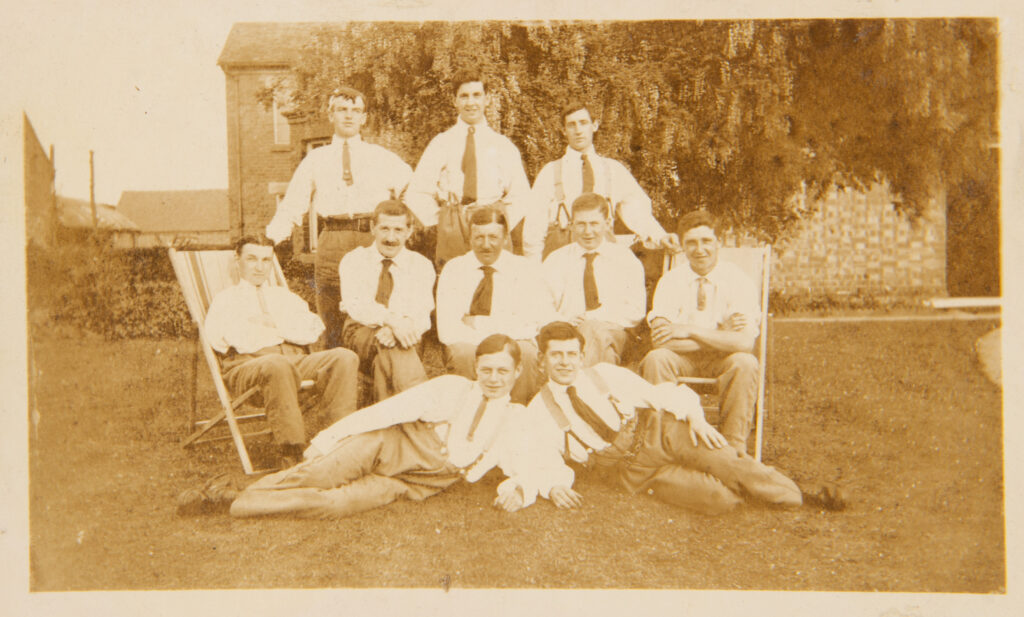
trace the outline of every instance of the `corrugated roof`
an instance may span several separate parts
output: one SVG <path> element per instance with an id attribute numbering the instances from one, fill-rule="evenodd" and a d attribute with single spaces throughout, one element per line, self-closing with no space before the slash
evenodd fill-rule
<path id="1" fill-rule="evenodd" d="M 118 211 L 133 221 L 144 232 L 199 231 L 222 231 L 230 229 L 228 192 L 223 189 L 205 190 L 155 191 L 123 191 L 118 204 Z"/>
<path id="2" fill-rule="evenodd" d="M 93 224 L 90 204 L 87 200 L 58 196 L 57 201 L 60 225 L 71 228 L 92 228 Z M 139 231 L 139 227 L 133 222 L 121 214 L 111 205 L 96 203 L 97 221 L 99 228 L 107 230 L 118 230 Z"/>
<path id="3" fill-rule="evenodd" d="M 317 31 L 329 25 L 321 23 L 279 23 L 237 23 L 233 25 L 218 60 L 218 65 L 224 68 L 246 66 L 291 66 L 298 58 L 303 46 L 313 40 Z"/>

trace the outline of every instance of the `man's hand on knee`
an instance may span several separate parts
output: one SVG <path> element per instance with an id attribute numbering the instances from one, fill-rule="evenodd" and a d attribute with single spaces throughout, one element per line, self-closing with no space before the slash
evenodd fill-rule
<path id="1" fill-rule="evenodd" d="M 721 433 L 708 423 L 702 418 L 692 418 L 688 421 L 691 440 L 694 446 L 699 447 L 701 441 L 710 449 L 717 449 L 727 446 L 728 442 Z"/>

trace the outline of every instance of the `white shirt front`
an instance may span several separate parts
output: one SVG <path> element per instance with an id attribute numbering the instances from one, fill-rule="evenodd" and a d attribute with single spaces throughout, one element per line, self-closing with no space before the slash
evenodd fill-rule
<path id="1" fill-rule="evenodd" d="M 619 216 L 628 229 L 644 240 L 659 240 L 667 234 L 653 215 L 651 200 L 626 167 L 616 160 L 599 156 L 592 147 L 586 152 L 594 170 L 594 191 L 609 199 L 613 218 Z M 548 225 L 557 221 L 563 224 L 569 224 L 565 214 L 559 219 L 559 203 L 557 199 L 555 171 L 558 165 L 553 161 L 545 165 L 535 179 L 531 192 L 530 203 L 523 229 L 524 254 L 528 256 L 541 256 Z M 582 192 L 582 153 L 567 146 L 565 155 L 561 159 L 561 180 L 567 212 L 570 216 L 572 203 Z"/>
<path id="2" fill-rule="evenodd" d="M 447 345 L 462 343 L 477 344 L 492 333 L 503 333 L 515 339 L 532 339 L 540 327 L 553 319 L 553 310 L 549 301 L 550 295 L 545 289 L 539 265 L 525 258 L 503 251 L 494 264 L 492 305 L 489 316 L 475 316 L 475 327 L 471 327 L 462 321 L 469 312 L 472 298 L 483 276 L 482 264 L 471 251 L 446 263 L 439 277 L 437 289 L 437 328 L 439 341 Z"/>
<path id="3" fill-rule="evenodd" d="M 393 287 L 387 307 L 376 302 L 377 287 L 384 258 L 375 245 L 366 247 L 358 247 L 345 254 L 339 265 L 341 296 L 340 310 L 356 321 L 367 326 L 375 327 L 382 326 L 389 312 L 412 319 L 421 335 L 430 328 L 430 312 L 434 309 L 433 288 L 436 276 L 432 263 L 425 256 L 404 247 L 397 253 L 389 270 L 392 276 Z"/>
<path id="4" fill-rule="evenodd" d="M 292 178 L 287 190 L 266 230 L 267 237 L 278 243 L 288 237 L 294 225 L 301 224 L 303 216 L 311 208 L 318 216 L 363 215 L 372 213 L 379 202 L 400 197 L 412 174 L 410 166 L 394 153 L 380 146 L 363 141 L 358 135 L 347 139 L 350 151 L 350 166 L 353 182 L 350 186 L 344 181 L 343 146 L 345 139 L 335 135 L 329 145 L 314 149 L 301 161 Z"/>
<path id="5" fill-rule="evenodd" d="M 543 497 L 554 487 L 564 485 L 567 467 L 552 465 L 550 456 L 553 452 L 581 463 L 587 462 L 591 451 L 600 451 L 609 445 L 575 412 L 567 393 L 568 386 L 549 381 L 528 405 L 525 413 L 515 417 L 509 421 L 510 446 L 515 458 L 508 465 L 517 469 L 523 477 L 529 477 Z M 589 369 L 598 372 L 609 392 L 604 392 L 585 371 L 580 371 L 571 385 L 575 387 L 577 396 L 585 403 L 614 431 L 620 430 L 622 421 L 634 417 L 640 407 L 663 410 L 684 421 L 692 415 L 702 417 L 699 396 L 686 386 L 667 383 L 652 385 L 628 369 L 606 363 L 600 363 Z M 583 442 L 571 437 L 566 440 L 566 431 L 560 427 L 544 399 L 544 390 L 548 390 L 567 421 L 570 428 Z M 567 440 L 569 445 L 569 452 L 564 451 Z M 609 395 L 615 399 L 614 406 Z"/>
<path id="6" fill-rule="evenodd" d="M 421 421 L 430 423 L 443 444 L 442 453 L 456 467 L 466 470 L 466 479 L 472 483 L 496 466 L 527 486 L 534 487 L 537 483 L 528 475 L 534 467 L 543 468 L 538 464 L 518 472 L 513 464 L 522 464 L 510 454 L 505 429 L 508 419 L 523 414 L 524 406 L 510 402 L 509 397 L 488 400 L 471 440 L 469 433 L 481 402 L 486 400 L 477 382 L 455 375 L 442 375 L 347 416 L 320 432 L 311 442 L 306 458 L 327 453 L 346 437 L 409 422 Z"/>
<path id="7" fill-rule="evenodd" d="M 257 288 L 244 279 L 235 285 L 221 290 L 212 301 L 204 323 L 204 333 L 214 350 L 225 354 L 232 346 L 239 353 L 253 353 L 261 349 L 287 342 L 299 345 L 313 344 L 325 329 L 321 319 L 309 310 L 307 302 L 283 286 L 264 284 L 260 286 L 267 314 L 274 323 L 273 328 L 262 324 L 264 315 Z"/>
<path id="8" fill-rule="evenodd" d="M 596 250 L 598 256 L 594 259 L 593 266 L 600 307 L 587 312 L 583 284 L 587 252 L 576 242 L 553 251 L 542 263 L 543 275 L 559 318 L 568 321 L 581 314 L 587 319 L 611 322 L 625 328 L 636 326 L 644 317 L 646 310 L 645 276 L 642 264 L 629 248 L 603 240 Z"/>
<path id="9" fill-rule="evenodd" d="M 465 178 L 462 165 L 469 125 L 460 118 L 455 125 L 434 137 L 424 151 L 412 177 L 405 198 L 406 203 L 424 226 L 437 225 L 439 202 L 461 202 Z M 474 139 L 477 162 L 477 204 L 489 204 L 502 200 L 509 204 L 507 211 L 509 229 L 513 228 L 523 216 L 530 190 L 519 150 L 508 138 L 493 130 L 485 122 L 475 125 Z"/>
<path id="10" fill-rule="evenodd" d="M 652 308 L 648 316 L 649 323 L 660 316 L 674 323 L 693 325 L 715 330 L 720 323 L 730 315 L 738 312 L 745 316 L 747 321 L 745 332 L 756 336 L 760 320 L 760 306 L 756 287 L 742 270 L 734 264 L 720 260 L 706 276 L 705 290 L 706 300 L 704 310 L 698 310 L 698 296 L 701 277 L 692 270 L 688 262 L 681 263 L 662 276 L 657 285 L 652 301 Z"/>

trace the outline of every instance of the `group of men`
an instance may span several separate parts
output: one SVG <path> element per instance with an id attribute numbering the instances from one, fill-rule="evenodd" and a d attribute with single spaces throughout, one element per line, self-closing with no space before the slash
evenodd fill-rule
<path id="1" fill-rule="evenodd" d="M 346 515 L 401 498 L 424 499 L 463 477 L 472 482 L 496 466 L 507 476 L 494 503 L 510 512 L 532 504 L 540 495 L 565 508 L 581 504 L 567 461 L 617 466 L 624 487 L 713 514 L 734 507 L 743 495 L 782 505 L 801 504 L 801 492 L 791 480 L 745 454 L 757 385 L 757 359 L 751 354 L 760 316 L 757 290 L 741 271 L 717 260 L 719 244 L 714 221 L 701 211 L 683 216 L 677 234 L 665 232 L 652 215 L 650 200 L 622 163 L 595 154 L 592 137 L 599 126 L 584 104 L 566 105 L 562 118 L 568 144 L 565 156 L 543 167 L 531 190 L 516 145 L 486 125 L 488 94 L 482 77 L 467 73 L 453 83 L 457 124 L 431 140 L 414 171 L 388 150 L 362 141 L 359 131 L 366 121 L 366 98 L 356 90 L 339 89 L 329 101 L 335 135 L 331 144 L 313 151 L 301 162 L 264 238 L 244 237 L 237 245 L 241 282 L 214 299 L 204 328 L 222 360 L 228 387 L 237 390 L 259 385 L 285 466 L 297 461 L 306 441 L 295 392 L 301 379 L 315 379 L 331 426 L 313 439 L 301 462 L 259 480 L 240 494 L 230 509 L 237 516 L 268 514 Z M 315 273 L 318 319 L 294 293 L 266 285 L 274 243 L 283 240 L 308 211 L 311 228 L 322 218 Z M 683 251 L 688 261 L 663 275 L 648 314 L 643 264 L 612 234 L 616 219 L 649 245 Z M 706 422 L 697 396 L 676 378 L 701 373 L 718 377 L 723 414 L 720 432 Z M 422 346 L 434 310 L 448 375 L 428 380 L 422 361 Z M 633 329 L 647 318 L 654 346 L 640 364 L 639 375 L 619 365 Z M 405 246 L 415 223 L 438 227 L 435 264 Z M 359 369 L 372 376 L 375 404 L 354 413 Z M 512 253 L 510 231 L 522 222 L 522 255 Z M 326 328 L 326 351 L 308 354 L 300 347 L 314 342 Z"/>

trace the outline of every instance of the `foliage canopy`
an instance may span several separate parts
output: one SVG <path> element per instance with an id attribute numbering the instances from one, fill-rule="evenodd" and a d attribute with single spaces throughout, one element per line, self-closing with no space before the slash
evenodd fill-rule
<path id="1" fill-rule="evenodd" d="M 602 125 L 595 139 L 597 151 L 625 162 L 651 196 L 663 223 L 696 207 L 706 208 L 738 228 L 773 241 L 812 206 L 813 198 L 835 185 L 860 187 L 887 181 L 905 214 L 920 214 L 936 191 L 975 178 L 986 183 L 997 177 L 991 149 L 997 140 L 996 21 L 973 19 L 929 19 L 925 20 L 841 20 L 584 22 L 457 22 L 328 24 L 319 29 L 297 65 L 293 102 L 297 111 L 323 118 L 328 94 L 340 84 L 353 85 L 369 95 L 371 132 L 414 165 L 430 138 L 454 122 L 449 79 L 460 69 L 473 65 L 488 75 L 493 102 L 488 111 L 490 124 L 519 145 L 530 178 L 565 149 L 558 109 L 567 98 L 583 98 Z"/>

